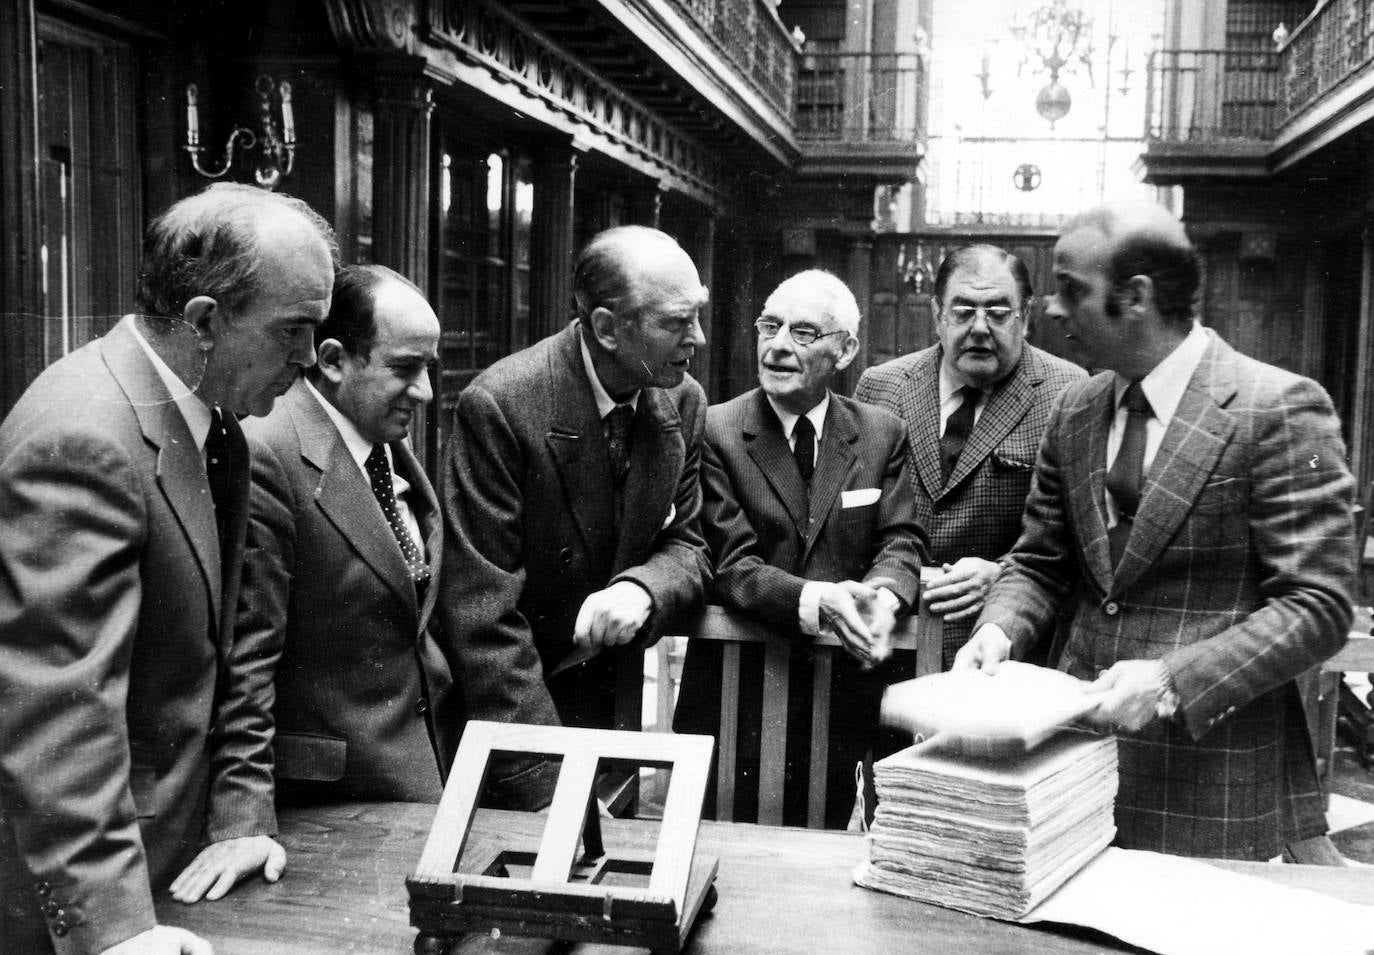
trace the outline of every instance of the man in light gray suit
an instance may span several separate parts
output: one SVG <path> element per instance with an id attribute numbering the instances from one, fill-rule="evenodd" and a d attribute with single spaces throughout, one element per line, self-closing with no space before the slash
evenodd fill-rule
<path id="1" fill-rule="evenodd" d="M 252 459 L 251 517 L 236 650 L 268 689 L 275 685 L 273 764 L 258 767 L 265 777 L 273 769 L 278 803 L 350 798 L 437 802 L 459 728 L 453 707 L 451 668 L 429 625 L 437 589 L 429 586 L 442 549 L 437 498 L 406 440 L 417 410 L 434 397 L 429 376 L 437 356 L 440 325 L 433 311 L 413 283 L 383 266 L 361 265 L 343 269 L 336 279 L 330 313 L 317 335 L 318 362 L 267 417 L 244 424 Z"/>
<path id="2" fill-rule="evenodd" d="M 314 356 L 311 334 L 328 312 L 333 274 L 333 236 L 324 221 L 300 201 L 247 186 L 219 185 L 175 204 L 148 228 L 137 309 L 106 335 L 56 362 L 35 381 L 0 427 L 0 952 L 88 955 L 117 946 L 120 954 L 209 950 L 195 935 L 157 924 L 151 894 L 168 887 L 181 901 L 220 897 L 242 875 L 261 870 L 274 881 L 285 864 L 267 794 L 248 767 L 268 745 L 240 670 L 230 658 L 248 501 L 248 461 L 236 415 L 265 414 Z"/>

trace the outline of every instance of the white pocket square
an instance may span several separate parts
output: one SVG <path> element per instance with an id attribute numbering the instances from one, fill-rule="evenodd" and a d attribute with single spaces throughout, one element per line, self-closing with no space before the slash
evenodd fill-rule
<path id="1" fill-rule="evenodd" d="M 841 506 L 845 509 L 870 505 L 878 501 L 881 492 L 879 488 L 864 488 L 851 490 L 841 492 Z"/>
<path id="2" fill-rule="evenodd" d="M 673 522 L 676 515 L 676 511 L 675 504 L 670 502 L 670 509 L 660 529 L 667 529 Z"/>

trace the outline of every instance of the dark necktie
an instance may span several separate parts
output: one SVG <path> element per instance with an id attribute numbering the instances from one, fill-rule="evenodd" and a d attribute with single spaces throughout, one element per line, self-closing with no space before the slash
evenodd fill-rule
<path id="1" fill-rule="evenodd" d="M 365 468 L 370 480 L 372 490 L 399 545 L 411 576 L 419 592 L 429 581 L 431 574 L 424 557 L 401 517 L 397 505 L 390 467 L 382 445 L 375 445 L 365 462 Z"/>
<path id="2" fill-rule="evenodd" d="M 222 556 L 226 550 L 229 519 L 233 454 L 231 441 L 220 410 L 216 407 L 211 414 L 211 426 L 205 441 L 206 474 L 215 511 L 217 531 Z"/>
<path id="3" fill-rule="evenodd" d="M 944 433 L 940 439 L 940 455 L 942 479 L 946 484 L 956 465 L 974 425 L 976 405 L 981 394 L 979 389 L 967 385 L 959 390 L 963 401 L 948 418 Z"/>
<path id="4" fill-rule="evenodd" d="M 1132 381 L 1124 393 L 1121 404 L 1128 410 L 1120 448 L 1106 477 L 1106 486 L 1116 505 L 1119 521 L 1109 534 L 1113 566 L 1119 563 L 1137 511 L 1142 493 L 1143 473 L 1146 439 L 1146 425 L 1153 411 L 1138 381 Z"/>
<path id="5" fill-rule="evenodd" d="M 794 444 L 793 453 L 798 469 L 803 481 L 809 484 L 815 469 L 815 454 L 816 446 L 814 426 L 808 417 L 803 415 L 797 419 L 793 431 Z"/>
<path id="6" fill-rule="evenodd" d="M 623 485 L 629 466 L 630 446 L 630 436 L 635 410 L 630 404 L 617 404 L 605 417 L 607 443 L 613 478 L 617 486 Z"/>

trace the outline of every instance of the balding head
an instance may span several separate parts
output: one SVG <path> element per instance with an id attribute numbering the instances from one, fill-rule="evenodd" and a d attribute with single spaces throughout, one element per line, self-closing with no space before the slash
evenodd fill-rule
<path id="1" fill-rule="evenodd" d="M 1116 287 L 1139 275 L 1148 277 L 1153 287 L 1155 307 L 1166 321 L 1191 324 L 1200 279 L 1197 255 L 1181 222 L 1163 206 L 1146 202 L 1121 202 L 1101 205 L 1070 218 L 1061 232 L 1065 237 L 1077 232 L 1092 231 L 1101 235 L 1104 269 Z"/>

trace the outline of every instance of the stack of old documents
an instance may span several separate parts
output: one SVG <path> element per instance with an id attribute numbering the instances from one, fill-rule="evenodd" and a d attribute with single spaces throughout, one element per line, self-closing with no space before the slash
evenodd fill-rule
<path id="1" fill-rule="evenodd" d="M 908 726 L 916 713 L 930 739 L 875 764 L 878 804 L 869 840 L 869 860 L 854 874 L 859 884 L 984 916 L 1015 920 L 1029 911 L 1109 844 L 1114 835 L 1113 807 L 1117 786 L 1116 740 L 1044 724 L 1072 710 L 1083 711 L 1081 687 L 1014 670 L 998 677 L 944 674 L 913 681 L 915 703 L 905 700 Z M 1028 722 L 1020 677 L 1034 679 L 1037 705 L 1045 715 Z M 1007 700 L 1020 698 L 1021 705 L 998 726 L 997 712 Z M 943 718 L 939 712 L 947 699 L 958 711 Z M 922 681 L 931 681 L 938 694 L 920 693 Z M 975 729 L 985 735 L 975 739 L 959 734 Z"/>

